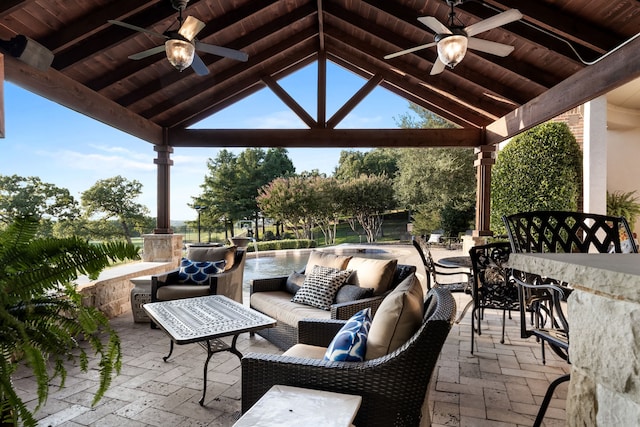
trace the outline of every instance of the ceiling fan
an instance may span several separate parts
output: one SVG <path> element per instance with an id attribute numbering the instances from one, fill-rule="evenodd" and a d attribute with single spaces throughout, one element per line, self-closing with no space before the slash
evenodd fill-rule
<path id="1" fill-rule="evenodd" d="M 109 19 L 109 23 L 152 35 L 166 40 L 164 44 L 129 56 L 128 59 L 139 60 L 161 52 L 165 51 L 169 61 L 179 72 L 191 66 L 197 75 L 209 75 L 209 69 L 195 51 L 196 50 L 244 62 L 248 61 L 248 56 L 245 52 L 200 42 L 195 37 L 206 25 L 192 15 L 183 20 L 182 13 L 189 0 L 170 0 L 174 8 L 179 11 L 177 31 L 169 29 L 162 34 L 120 21 Z"/>
<path id="2" fill-rule="evenodd" d="M 514 50 L 513 46 L 472 37 L 475 35 L 523 18 L 523 16 L 518 9 L 511 9 L 489 18 L 466 27 L 456 18 L 454 7 L 464 1 L 461 0 L 446 0 L 451 9 L 449 16 L 448 25 L 444 25 L 433 16 L 420 17 L 418 20 L 435 32 L 434 42 L 418 46 L 391 54 L 385 56 L 384 59 L 389 59 L 437 45 L 438 56 L 429 74 L 434 75 L 442 73 L 447 65 L 453 69 L 464 57 L 468 48 L 503 57 L 508 55 Z"/>

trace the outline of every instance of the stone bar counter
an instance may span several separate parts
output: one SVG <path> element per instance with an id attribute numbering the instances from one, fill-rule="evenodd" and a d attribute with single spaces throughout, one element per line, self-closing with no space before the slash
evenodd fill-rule
<path id="1" fill-rule="evenodd" d="M 568 282 L 575 290 L 570 296 L 567 303 L 570 328 L 570 341 L 571 377 L 567 399 L 567 426 L 637 426 L 640 419 L 640 254 L 555 254 L 511 254 L 508 267 Z"/>

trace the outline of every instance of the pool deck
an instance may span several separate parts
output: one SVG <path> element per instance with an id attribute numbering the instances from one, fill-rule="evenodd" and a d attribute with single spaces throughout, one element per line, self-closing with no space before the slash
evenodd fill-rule
<path id="1" fill-rule="evenodd" d="M 94 408 L 90 404 L 98 383 L 95 359 L 91 361 L 89 373 L 82 373 L 76 366 L 70 366 L 65 388 L 51 387 L 48 401 L 36 414 L 40 426 L 134 426 L 197 426 L 230 427 L 239 416 L 241 393 L 241 373 L 238 358 L 226 352 L 214 355 L 209 364 L 209 380 L 204 408 L 198 404 L 202 389 L 202 368 L 206 353 L 197 345 L 176 346 L 172 358 L 166 363 L 162 359 L 168 352 L 168 339 L 162 331 L 150 329 L 147 323 L 134 323 L 130 311 L 111 320 L 112 325 L 118 332 L 122 342 L 123 362 L 122 371 L 104 397 Z M 507 319 L 505 344 L 500 344 L 500 313 L 493 310 L 486 310 L 482 336 L 477 337 L 478 349 L 475 355 L 470 355 L 470 318 L 468 314 L 459 324 L 454 324 L 446 342 L 431 386 L 429 403 L 433 426 L 469 426 L 514 427 L 531 425 L 548 384 L 562 374 L 568 372 L 568 364 L 547 352 L 547 365 L 541 363 L 539 344 L 532 340 L 521 340 L 517 318 Z M 565 426 L 566 384 L 558 388 L 548 411 L 544 426 Z M 237 344 L 240 352 L 280 353 L 277 348 L 257 335 L 241 334 Z M 27 370 L 18 370 L 14 384 L 31 409 L 35 406 L 35 381 Z M 434 257 L 462 255 L 462 251 L 437 250 L 432 250 Z M 471 297 L 464 294 L 454 294 L 460 311 Z M 416 252 L 412 262 L 420 262 Z"/>

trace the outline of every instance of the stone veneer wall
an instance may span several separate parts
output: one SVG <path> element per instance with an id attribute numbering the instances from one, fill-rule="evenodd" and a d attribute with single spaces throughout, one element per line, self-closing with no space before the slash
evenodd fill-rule
<path id="1" fill-rule="evenodd" d="M 143 262 L 126 264 L 105 270 L 97 280 L 78 284 L 78 290 L 83 297 L 83 304 L 98 308 L 109 318 L 116 317 L 131 309 L 130 293 L 133 286 L 129 279 L 136 277 L 163 273 L 177 267 L 182 254 L 182 235 L 164 234 L 149 234 L 143 236 Z"/>
<path id="2" fill-rule="evenodd" d="M 579 291 L 575 291 L 571 294 L 568 314 L 571 323 L 570 356 L 572 360 L 571 385 L 567 399 L 567 426 L 636 426 L 640 418 L 640 341 L 640 299 L 630 300 L 621 295 L 614 299 L 605 295 Z M 620 286 L 635 287 L 638 283 L 626 284 L 619 283 Z M 632 293 L 638 295 L 638 290 L 628 289 Z"/>
<path id="3" fill-rule="evenodd" d="M 130 295 L 133 285 L 130 281 L 131 278 L 147 275 L 160 274 L 176 267 L 173 263 L 159 263 L 142 262 L 127 264 L 105 270 L 97 280 L 78 285 L 78 290 L 83 298 L 83 304 L 97 308 L 109 318 L 113 318 L 131 310 L 131 306 Z"/>

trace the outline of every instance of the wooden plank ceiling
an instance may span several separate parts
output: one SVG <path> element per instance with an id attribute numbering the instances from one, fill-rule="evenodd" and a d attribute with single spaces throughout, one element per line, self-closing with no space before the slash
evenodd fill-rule
<path id="1" fill-rule="evenodd" d="M 501 58 L 469 50 L 460 65 L 435 76 L 428 75 L 437 54 L 433 47 L 385 61 L 386 54 L 433 41 L 433 32 L 416 19 L 422 16 L 433 16 L 446 24 L 450 10 L 445 0 L 191 0 L 184 12 L 208 24 L 198 35 L 199 41 L 244 51 L 250 56 L 246 63 L 202 53 L 201 57 L 211 73 L 206 76 L 196 75 L 191 68 L 178 73 L 161 53 L 136 62 L 126 57 L 163 43 L 162 39 L 110 24 L 106 20 L 119 20 L 160 33 L 176 25 L 177 12 L 167 0 L 5 0 L 0 3 L 0 39 L 7 40 L 22 33 L 55 53 L 52 69 L 41 73 L 6 55 L 6 79 L 150 142 L 179 146 L 326 146 L 479 145 L 485 141 L 484 130 L 494 128 L 562 82 L 570 82 L 570 92 L 582 89 L 587 94 L 573 95 L 575 103 L 638 76 L 638 52 L 617 59 L 616 81 L 576 83 L 576 73 L 599 65 L 601 74 L 606 74 L 605 60 L 595 65 L 584 64 L 600 58 L 637 34 L 640 29 L 640 2 L 635 0 L 502 0 L 466 1 L 456 7 L 457 18 L 466 26 L 516 7 L 524 14 L 524 19 L 481 33 L 476 37 L 516 47 L 508 57 Z M 432 133 L 431 141 L 422 134 L 410 133 L 335 130 L 342 119 L 376 84 L 451 121 L 461 128 L 460 133 Z M 213 130 L 193 133 L 186 128 L 267 86 L 307 123 L 309 132 Z M 327 117 L 324 102 L 324 61 L 331 61 L 367 80 L 354 98 L 332 117 Z M 318 111 L 305 111 L 278 85 L 278 80 L 314 62 L 319 62 Z M 569 105 L 566 101 L 548 108 L 560 109 Z M 537 114 L 532 123 L 544 118 L 544 114 Z"/>

